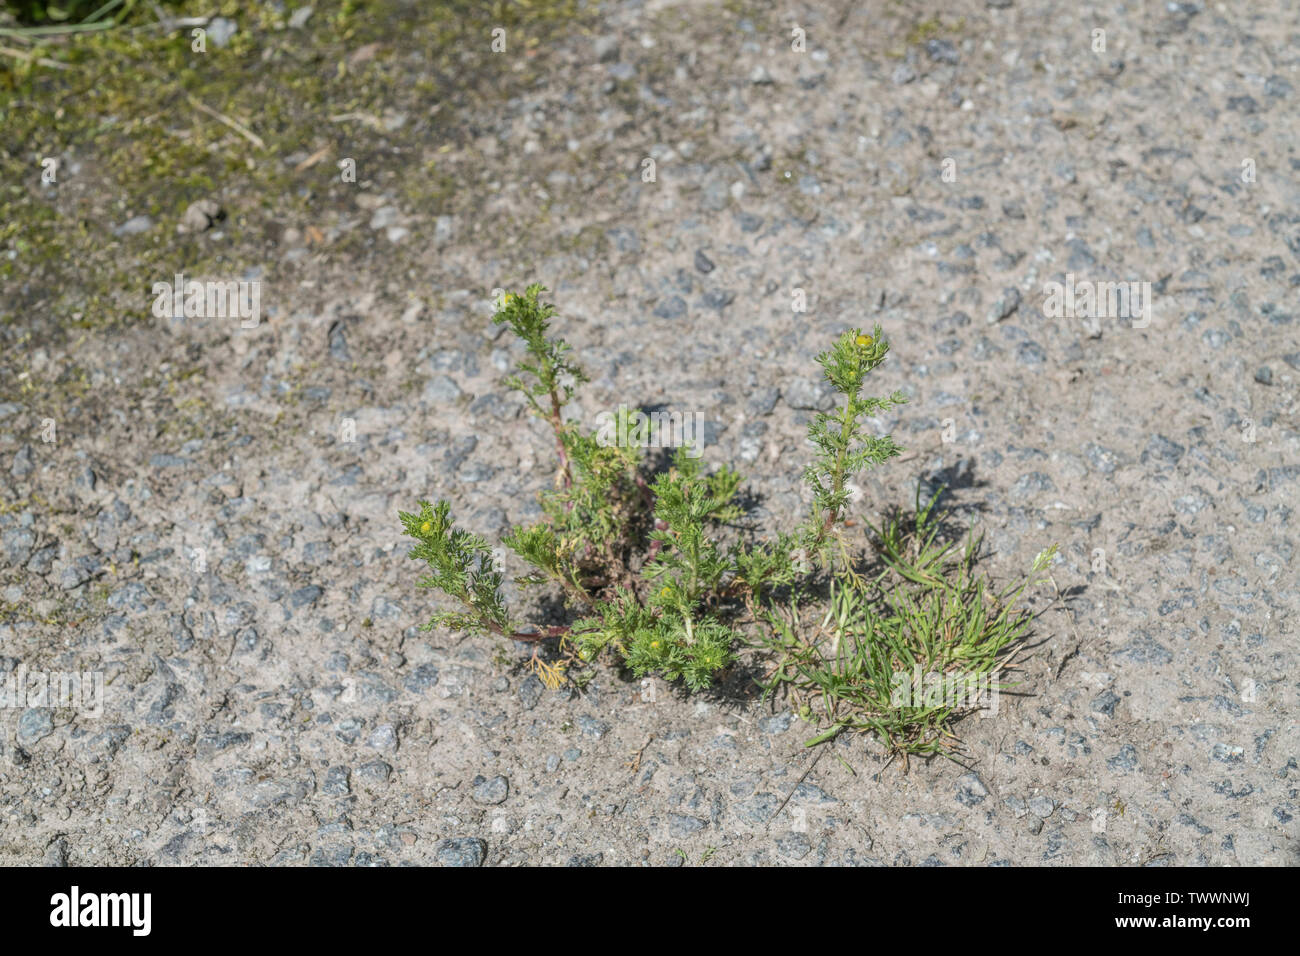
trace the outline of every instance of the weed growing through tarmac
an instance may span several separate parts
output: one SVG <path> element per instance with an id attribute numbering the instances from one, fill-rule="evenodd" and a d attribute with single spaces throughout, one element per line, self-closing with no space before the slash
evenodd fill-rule
<path id="1" fill-rule="evenodd" d="M 555 309 L 539 299 L 545 288 L 533 284 L 521 295 L 507 293 L 499 299 L 493 322 L 507 325 L 524 346 L 525 357 L 506 381 L 554 434 L 557 462 L 554 487 L 540 494 L 542 521 L 510 531 L 502 541 L 528 568 L 516 583 L 557 588 L 570 624 L 531 627 L 513 617 L 500 595 L 505 573 L 487 541 L 453 525 L 447 501 L 419 501 L 419 511 L 399 514 L 405 534 L 417 539 L 409 557 L 425 562 L 430 572 L 418 585 L 440 591 L 458 605 L 425 625 L 534 643 L 530 665 L 549 686 L 558 686 L 575 666 L 610 653 L 637 676 L 656 675 L 696 691 L 712 685 L 743 648 L 756 650 L 772 661 L 763 685 L 765 695 L 785 695 L 818 730 L 809 746 L 848 731 L 870 731 L 897 754 L 950 753 L 952 721 L 985 705 L 968 691 L 1001 690 L 1000 681 L 1031 621 L 1015 604 L 1030 582 L 999 592 L 973 571 L 979 543 L 972 535 L 963 551 L 940 541 L 933 500 L 908 523 L 898 516 L 875 529 L 870 543 L 879 569 L 847 535 L 855 477 L 901 452 L 891 437 L 871 434 L 864 419 L 906 401 L 900 393 L 878 399 L 862 395 L 866 376 L 886 359 L 889 348 L 880 331 L 848 330 L 816 359 L 842 403 L 833 414 L 816 413 L 807 432 L 816 454 L 804 473 L 814 501 L 804 524 L 762 540 L 738 532 L 740 475 L 724 465 L 709 473 L 696 448 L 678 447 L 666 471 L 649 475 L 640 442 L 610 443 L 563 416 L 565 407 L 586 377 L 562 339 L 548 336 Z M 1033 573 L 1045 570 L 1056 552 L 1054 547 L 1038 555 Z M 622 437 L 640 427 L 620 420 L 614 430 Z M 542 655 L 541 645 L 552 640 L 554 653 Z"/>

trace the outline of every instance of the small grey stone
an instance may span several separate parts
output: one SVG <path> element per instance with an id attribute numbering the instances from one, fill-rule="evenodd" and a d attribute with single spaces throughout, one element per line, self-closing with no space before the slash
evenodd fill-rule
<path id="1" fill-rule="evenodd" d="M 169 454 L 156 454 L 150 457 L 149 463 L 151 467 L 160 469 L 163 468 L 183 468 L 192 464 L 192 460 L 186 457 Z"/>
<path id="2" fill-rule="evenodd" d="M 105 757 L 111 759 L 118 753 L 123 745 L 130 737 L 133 729 L 127 724 L 111 726 L 101 733 L 91 738 L 85 745 L 86 751 L 92 755 Z"/>
<path id="3" fill-rule="evenodd" d="M 150 604 L 154 599 L 148 588 L 139 582 L 130 582 L 109 595 L 107 602 L 110 607 L 121 610 L 128 610 L 140 613 L 146 612 Z"/>
<path id="4" fill-rule="evenodd" d="M 1116 755 L 1107 760 L 1107 766 L 1112 770 L 1118 772 L 1127 772 L 1137 769 L 1138 765 L 1136 749 L 1131 745 L 1124 745 Z"/>
<path id="5" fill-rule="evenodd" d="M 423 396 L 426 401 L 442 403 L 453 401 L 462 394 L 460 387 L 448 376 L 439 374 L 431 377 L 424 390 Z"/>
<path id="6" fill-rule="evenodd" d="M 1115 708 L 1122 699 L 1109 690 L 1107 690 L 1092 700 L 1090 705 L 1093 712 L 1099 713 L 1109 717 L 1113 717 Z"/>
<path id="7" fill-rule="evenodd" d="M 331 795 L 345 795 L 350 793 L 350 769 L 345 766 L 335 766 L 328 770 L 321 788 L 323 793 Z"/>
<path id="8" fill-rule="evenodd" d="M 799 803 L 809 803 L 823 805 L 835 804 L 839 802 L 836 798 L 828 794 L 819 787 L 805 781 L 799 784 L 792 795 L 792 799 Z"/>
<path id="9" fill-rule="evenodd" d="M 482 839 L 466 837 L 439 840 L 435 845 L 434 850 L 440 865 L 450 867 L 478 867 L 485 861 L 487 846 Z"/>
<path id="10" fill-rule="evenodd" d="M 905 85 L 914 81 L 917 77 L 915 70 L 906 63 L 901 63 L 896 66 L 891 76 L 891 80 L 894 85 Z"/>
<path id="11" fill-rule="evenodd" d="M 936 38 L 930 38 L 925 45 L 926 51 L 931 60 L 935 62 L 956 65 L 960 58 L 957 50 L 951 42 Z"/>
<path id="12" fill-rule="evenodd" d="M 362 765 L 357 769 L 360 776 L 367 780 L 380 783 L 387 782 L 392 772 L 392 766 L 381 760 L 375 760 Z"/>
<path id="13" fill-rule="evenodd" d="M 1148 635 L 1144 634 L 1139 634 L 1114 653 L 1118 656 L 1122 656 L 1139 663 L 1162 665 L 1172 662 L 1174 656 L 1171 652 Z"/>
<path id="14" fill-rule="evenodd" d="M 1013 497 L 1023 497 L 1036 492 L 1054 492 L 1056 488 L 1050 477 L 1044 473 L 1035 471 L 1022 475 L 1013 486 L 1012 493 Z"/>
<path id="15" fill-rule="evenodd" d="M 153 221 L 151 217 L 147 215 L 139 215 L 129 219 L 125 222 L 113 229 L 114 234 L 118 236 L 126 236 L 138 234 L 148 231 L 153 225 Z"/>
<path id="16" fill-rule="evenodd" d="M 606 63 L 618 61 L 620 50 L 619 38 L 615 35 L 606 35 L 597 38 L 593 45 L 593 51 L 598 61 Z"/>
<path id="17" fill-rule="evenodd" d="M 332 324 L 328 332 L 328 347 L 332 358 L 337 361 L 346 362 L 350 360 L 350 356 L 344 324 L 341 320 Z"/>
<path id="18" fill-rule="evenodd" d="M 28 571 L 34 574 L 42 576 L 48 574 L 58 553 L 58 547 L 54 545 L 48 545 L 35 552 L 25 566 Z"/>
<path id="19" fill-rule="evenodd" d="M 531 710 L 537 706 L 544 692 L 544 685 L 536 674 L 530 674 L 520 685 L 518 693 L 521 703 L 526 710 Z"/>
<path id="20" fill-rule="evenodd" d="M 292 29 L 298 29 L 304 26 L 310 18 L 314 11 L 312 6 L 304 6 L 294 10 L 288 21 L 288 27 Z"/>
<path id="21" fill-rule="evenodd" d="M 290 594 L 289 598 L 291 606 L 296 609 L 313 604 L 319 599 L 322 593 L 321 587 L 313 586 L 307 586 L 296 590 Z"/>
<path id="22" fill-rule="evenodd" d="M 19 745 L 23 747 L 30 747 L 53 733 L 54 727 L 50 711 L 46 708 L 29 708 L 23 712 L 19 718 L 16 737 Z"/>
<path id="23" fill-rule="evenodd" d="M 780 390 L 776 388 L 758 389 L 751 393 L 746 405 L 746 414 L 756 417 L 769 415 L 773 410 L 776 402 L 780 396 Z"/>
<path id="24" fill-rule="evenodd" d="M 1018 309 L 1022 299 L 1020 291 L 1014 287 L 1006 287 L 1000 297 L 993 305 L 986 316 L 986 322 L 992 324 L 1008 317 Z"/>
<path id="25" fill-rule="evenodd" d="M 684 839 L 707 826 L 707 821 L 693 816 L 677 814 L 669 814 L 669 830 L 670 836 L 676 839 Z"/>
<path id="26" fill-rule="evenodd" d="M 477 803 L 487 805 L 496 805 L 506 801 L 509 791 L 509 784 L 506 776 L 500 775 L 488 778 L 479 775 L 474 778 L 472 785 L 472 799 Z"/>
<path id="27" fill-rule="evenodd" d="M 694 265 L 697 270 L 704 274 L 708 274 L 714 270 L 715 265 L 702 250 L 697 250 L 694 255 Z"/>
<path id="28" fill-rule="evenodd" d="M 1191 515 L 1195 514 L 1211 504 L 1211 499 L 1203 493 L 1194 493 L 1178 497 L 1173 503 L 1174 510 L 1180 514 Z"/>
<path id="29" fill-rule="evenodd" d="M 383 751 L 391 751 L 396 750 L 398 745 L 397 737 L 394 727 L 390 724 L 384 724 L 375 728 L 367 738 L 366 745 L 372 749 Z"/>
<path id="30" fill-rule="evenodd" d="M 66 567 L 60 572 L 58 584 L 63 590 L 73 590 L 89 580 L 91 576 L 88 570 L 78 563 Z"/>
<path id="31" fill-rule="evenodd" d="M 764 824 L 773 817 L 781 805 L 781 799 L 773 793 L 762 792 L 756 794 L 748 800 L 736 805 L 735 812 L 743 821 L 753 824 Z"/>
<path id="32" fill-rule="evenodd" d="M 0 537 L 7 563 L 16 567 L 25 563 L 32 554 L 36 539 L 33 532 L 24 528 L 8 529 Z"/>
<path id="33" fill-rule="evenodd" d="M 60 837 L 52 841 L 47 847 L 41 863 L 42 867 L 54 867 L 58 868 L 68 866 L 68 848 L 66 840 Z"/>
<path id="34" fill-rule="evenodd" d="M 1254 379 L 1257 383 L 1269 386 L 1273 385 L 1273 374 L 1271 369 L 1266 366 L 1262 366 L 1255 371 L 1254 375 Z"/>
<path id="35" fill-rule="evenodd" d="M 207 230 L 224 217 L 224 213 L 219 203 L 212 199 L 202 199 L 189 204 L 176 230 L 181 233 L 199 233 Z"/>
<path id="36" fill-rule="evenodd" d="M 774 81 L 770 72 L 764 66 L 759 65 L 752 70 L 749 76 L 750 82 L 755 85 L 771 85 Z"/>
<path id="37" fill-rule="evenodd" d="M 777 735 L 783 733 L 789 729 L 791 722 L 791 715 L 788 711 L 779 714 L 763 718 L 758 721 L 759 728 L 763 733 L 771 735 Z"/>
<path id="38" fill-rule="evenodd" d="M 660 302 L 654 310 L 653 314 L 659 318 L 668 319 L 675 319 L 680 318 L 686 314 L 687 308 L 685 300 L 679 296 L 673 296 Z"/>
<path id="39" fill-rule="evenodd" d="M 1016 359 L 1019 364 L 1027 366 L 1035 366 L 1044 364 L 1047 359 L 1046 351 L 1036 342 L 1031 340 L 1021 343 L 1016 349 Z"/>
<path id="40" fill-rule="evenodd" d="M 396 207 L 390 206 L 383 206 L 374 211 L 369 221 L 369 228 L 373 230 L 385 229 L 397 223 L 400 217 L 400 212 Z"/>
<path id="41" fill-rule="evenodd" d="M 788 831 L 776 839 L 777 850 L 781 855 L 795 859 L 802 859 L 808 855 L 812 848 L 810 840 L 805 833 L 794 831 Z"/>
<path id="42" fill-rule="evenodd" d="M 578 718 L 579 727 L 583 735 L 598 740 L 602 738 L 611 729 L 611 725 L 605 721 L 596 719 L 589 716 L 583 715 Z"/>
<path id="43" fill-rule="evenodd" d="M 724 289 L 710 289 L 705 292 L 701 300 L 701 304 L 706 308 L 714 309 L 720 311 L 724 309 L 734 301 L 735 297 L 735 293 L 730 290 Z"/>
<path id="44" fill-rule="evenodd" d="M 18 478 L 27 477 L 34 469 L 33 451 L 30 444 L 24 444 L 14 455 L 10 471 L 13 476 Z"/>
<path id="45" fill-rule="evenodd" d="M 989 792 L 978 775 L 974 773 L 967 773 L 958 778 L 955 784 L 955 800 L 965 806 L 975 806 L 984 801 Z"/>
<path id="46" fill-rule="evenodd" d="M 1202 340 L 1211 348 L 1217 351 L 1222 349 L 1231 341 L 1231 336 L 1226 332 L 1220 329 L 1211 328 L 1206 330 L 1201 336 Z"/>
<path id="47" fill-rule="evenodd" d="M 1238 763 L 1242 761 L 1244 754 L 1244 747 L 1229 745 L 1221 742 L 1215 743 L 1211 751 L 1211 759 L 1223 763 Z"/>
<path id="48" fill-rule="evenodd" d="M 415 668 L 406 678 L 404 682 L 405 688 L 412 693 L 421 694 L 435 686 L 439 679 L 439 670 L 434 664 L 422 664 Z"/>
<path id="49" fill-rule="evenodd" d="M 1051 816 L 1056 807 L 1055 802 L 1046 796 L 1038 796 L 1031 799 L 1028 804 L 1030 811 L 1040 818 L 1045 819 Z"/>
<path id="50" fill-rule="evenodd" d="M 317 847 L 312 854 L 309 861 L 309 866 L 324 867 L 337 867 L 346 866 L 351 859 L 354 849 L 350 844 L 330 847 Z"/>
<path id="51" fill-rule="evenodd" d="M 1150 439 L 1142 454 L 1141 459 L 1144 464 L 1151 456 L 1169 464 L 1177 464 L 1186 452 L 1186 448 L 1162 435 L 1157 434 Z"/>
<path id="52" fill-rule="evenodd" d="M 1084 452 L 1093 467 L 1104 474 L 1114 473 L 1119 464 L 1119 460 L 1116 453 L 1105 447 L 1090 442 L 1084 445 Z"/>
<path id="53" fill-rule="evenodd" d="M 1267 78 L 1265 85 L 1265 93 L 1269 96 L 1279 98 L 1284 98 L 1290 95 L 1293 89 L 1292 85 L 1282 76 L 1274 74 Z"/>

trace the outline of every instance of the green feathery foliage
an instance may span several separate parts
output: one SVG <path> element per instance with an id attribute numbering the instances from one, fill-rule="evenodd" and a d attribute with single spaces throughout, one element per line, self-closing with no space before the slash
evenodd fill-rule
<path id="1" fill-rule="evenodd" d="M 445 500 L 432 505 L 427 501 L 419 501 L 420 513 L 398 513 L 405 533 L 419 541 L 409 552 L 409 558 L 426 561 L 431 573 L 418 582 L 418 586 L 438 590 L 458 600 L 466 611 L 437 614 L 423 629 L 439 626 L 478 633 L 487 632 L 502 634 L 509 628 L 508 616 L 499 594 L 504 575 L 496 568 L 490 546 L 480 537 L 454 527 L 449 518 L 449 505 Z"/>
<path id="2" fill-rule="evenodd" d="M 811 548 L 823 550 L 837 525 L 844 517 L 851 498 L 850 479 L 871 466 L 879 465 L 902 452 L 890 436 L 878 437 L 868 433 L 865 418 L 907 401 L 899 391 L 886 398 L 865 397 L 861 394 L 867 375 L 885 360 L 889 349 L 878 324 L 869 337 L 856 328 L 843 333 L 831 349 L 816 356 L 826 379 L 844 400 L 834 416 L 818 411 L 809 426 L 808 438 L 818 451 L 804 474 L 813 495 L 813 511 L 805 531 L 805 540 Z"/>
<path id="3" fill-rule="evenodd" d="M 972 572 L 979 544 L 972 536 L 959 561 L 953 558 L 954 543 L 941 540 L 933 503 L 917 510 L 910 530 L 898 516 L 874 529 L 880 574 L 866 579 L 844 535 L 858 475 L 901 452 L 890 436 L 873 435 L 868 419 L 906 401 L 900 392 L 881 399 L 862 395 L 867 376 L 884 361 L 890 348 L 877 325 L 870 336 L 852 328 L 816 359 L 843 404 L 832 414 L 816 413 L 807 430 L 816 454 L 804 473 L 814 504 L 805 524 L 767 540 L 752 541 L 739 529 L 741 476 L 725 465 L 708 472 L 696 448 L 678 447 L 666 471 L 644 475 L 643 450 L 651 426 L 622 406 L 602 430 L 592 432 L 563 416 L 576 388 L 588 380 L 564 341 L 549 334 L 556 309 L 539 298 L 546 290 L 537 284 L 499 299 L 493 322 L 507 325 L 524 346 L 525 357 L 506 381 L 553 433 L 558 461 L 554 487 L 540 493 L 542 521 L 508 532 L 501 541 L 527 568 L 518 585 L 559 587 L 568 624 L 524 628 L 513 623 L 500 594 L 505 575 L 485 540 L 452 526 L 446 501 L 400 515 L 405 534 L 418 539 L 409 556 L 427 563 L 430 573 L 418 583 L 452 598 L 461 609 L 437 614 L 429 624 L 554 646 L 549 660 L 536 650 L 529 663 L 551 686 L 564 679 L 566 668 L 610 652 L 636 676 L 657 675 L 696 691 L 713 684 L 747 643 L 772 658 L 764 694 L 789 696 L 803 717 L 820 725 L 815 744 L 848 730 L 871 731 L 903 755 L 949 752 L 952 722 L 972 708 L 898 693 L 922 671 L 974 682 L 1000 680 L 1028 626 L 1028 616 L 1013 608 L 1028 584 L 1000 593 Z M 1054 556 L 1054 547 L 1040 555 L 1033 572 L 1043 571 Z M 806 616 L 811 606 L 821 609 L 821 625 L 809 628 Z"/>

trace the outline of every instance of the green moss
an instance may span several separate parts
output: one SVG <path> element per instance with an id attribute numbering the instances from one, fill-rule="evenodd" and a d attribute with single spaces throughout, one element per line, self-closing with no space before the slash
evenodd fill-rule
<path id="1" fill-rule="evenodd" d="M 194 53 L 189 32 L 118 28 L 68 37 L 27 50 L 68 66 L 60 71 L 15 58 L 0 61 L 0 286 L 23 290 L 0 298 L 0 322 L 10 325 L 25 308 L 44 316 L 43 337 L 148 319 L 150 284 L 177 271 L 235 273 L 262 264 L 273 281 L 276 261 L 268 262 L 265 235 L 272 222 L 325 232 L 341 218 L 354 216 L 359 184 L 341 183 L 336 163 L 342 156 L 356 160 L 360 182 L 392 190 L 425 229 L 438 214 L 463 212 L 476 198 L 464 185 L 469 159 L 428 159 L 430 150 L 456 143 L 485 107 L 528 88 L 545 68 L 545 57 L 523 55 L 577 27 L 575 0 L 538 0 L 529 4 L 441 0 L 416 5 L 389 0 L 340 4 L 332 14 L 319 10 L 301 29 L 286 29 L 289 12 L 223 0 L 215 8 L 239 26 L 226 48 Z M 227 210 L 223 242 L 176 234 L 175 227 L 190 202 L 218 196 Z M 331 254 L 353 258 L 375 254 L 370 237 L 354 229 L 326 248 Z M 154 218 L 153 227 L 139 235 L 115 237 L 112 228 L 141 213 Z M 182 0 L 167 7 L 179 17 L 213 14 L 213 4 Z M 57 187 L 42 185 L 40 160 L 48 156 L 62 159 Z M 507 62 L 490 51 L 491 30 L 507 29 Z M 149 25 L 153 13 L 133 13 L 132 27 Z M 323 152 L 324 157 L 305 167 L 295 160 Z"/>
<path id="2" fill-rule="evenodd" d="M 910 45 L 918 45 L 940 34 L 943 30 L 943 26 L 937 17 L 932 17 L 925 20 L 920 21 L 913 26 L 906 36 L 906 42 Z"/>

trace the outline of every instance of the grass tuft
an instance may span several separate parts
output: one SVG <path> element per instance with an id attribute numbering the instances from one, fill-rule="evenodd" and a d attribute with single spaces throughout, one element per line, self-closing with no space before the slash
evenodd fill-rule
<path id="1" fill-rule="evenodd" d="M 1054 546 L 1039 554 L 1029 577 L 1001 591 L 976 569 L 982 539 L 971 528 L 964 545 L 940 539 L 943 516 L 934 510 L 938 494 L 916 509 L 909 520 L 897 514 L 873 530 L 875 552 L 882 570 L 872 578 L 849 572 L 830 577 L 828 607 L 808 620 L 816 595 L 796 590 L 785 606 L 771 609 L 755 643 L 775 660 L 762 684 L 765 698 L 785 694 L 801 717 L 819 728 L 806 746 L 828 742 L 846 730 L 874 733 L 894 755 L 953 755 L 960 747 L 951 725 L 960 718 L 980 710 L 996 711 L 1001 693 L 1013 686 L 1005 678 L 1033 618 L 1018 602 L 1036 575 L 1046 569 L 1056 554 Z"/>

